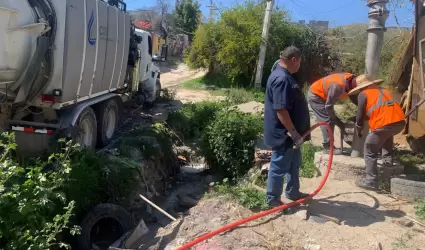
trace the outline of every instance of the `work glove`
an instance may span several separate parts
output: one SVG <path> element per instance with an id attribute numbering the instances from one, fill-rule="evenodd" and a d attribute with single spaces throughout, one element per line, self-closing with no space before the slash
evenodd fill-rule
<path id="1" fill-rule="evenodd" d="M 356 123 L 355 127 L 356 129 L 356 133 L 359 138 L 363 137 L 362 136 L 362 132 L 363 128 L 362 126 L 358 126 Z"/>
<path id="2" fill-rule="evenodd" d="M 294 143 L 294 147 L 292 148 L 296 149 L 301 147 L 304 142 L 304 140 L 295 129 L 289 132 L 290 136 Z"/>

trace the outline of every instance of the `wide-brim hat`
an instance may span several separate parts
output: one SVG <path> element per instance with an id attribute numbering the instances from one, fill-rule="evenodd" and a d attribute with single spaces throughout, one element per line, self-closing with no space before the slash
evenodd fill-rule
<path id="1" fill-rule="evenodd" d="M 384 81 L 381 79 L 373 80 L 368 77 L 367 75 L 363 74 L 364 75 L 360 75 L 355 78 L 356 86 L 356 87 L 351 90 L 348 94 L 350 95 L 357 94 L 363 89 L 371 85 L 376 84 L 380 84 Z"/>

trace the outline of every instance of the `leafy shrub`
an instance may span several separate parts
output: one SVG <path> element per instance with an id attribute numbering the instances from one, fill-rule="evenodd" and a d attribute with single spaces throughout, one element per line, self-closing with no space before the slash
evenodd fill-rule
<path id="1" fill-rule="evenodd" d="M 253 166 L 255 146 L 257 136 L 263 129 L 261 116 L 255 115 L 248 115 L 235 110 L 227 110 L 218 113 L 215 120 L 213 120 L 204 132 L 202 138 L 201 150 L 209 166 L 213 168 L 225 177 L 229 178 L 233 181 L 247 173 L 249 169 Z"/>
<path id="2" fill-rule="evenodd" d="M 86 151 L 74 156 L 71 167 L 70 178 L 64 185 L 64 192 L 69 199 L 76 201 L 76 208 L 75 212 L 77 220 L 93 207 L 99 204 L 107 202 L 111 202 L 120 204 L 127 196 L 130 191 L 132 191 L 136 184 L 136 180 L 134 177 L 135 170 L 139 165 L 131 159 L 124 157 L 116 157 L 110 156 L 100 153 L 97 154 L 89 151 Z"/>
<path id="3" fill-rule="evenodd" d="M 225 183 L 214 186 L 213 190 L 215 194 L 224 195 L 228 196 L 229 199 L 235 200 L 241 205 L 249 209 L 256 210 L 264 210 L 268 208 L 265 197 L 264 193 L 258 190 L 251 187 L 246 183 L 242 182 L 236 185 L 230 185 L 225 182 Z"/>
<path id="4" fill-rule="evenodd" d="M 320 148 L 311 144 L 312 143 L 306 143 L 301 147 L 302 159 L 302 167 L 300 170 L 300 176 L 306 178 L 312 178 L 315 176 L 316 172 L 316 168 L 314 160 L 314 156 L 316 152 L 320 151 Z"/>
<path id="5" fill-rule="evenodd" d="M 156 124 L 149 128 L 133 130 L 118 143 L 119 156 L 106 155 L 102 153 L 82 152 L 75 156 L 75 160 L 72 163 L 72 169 L 69 180 L 64 185 L 65 192 L 67 197 L 76 201 L 76 213 L 79 217 L 96 205 L 107 202 L 122 204 L 138 184 L 140 180 L 136 177 L 141 166 L 142 160 L 159 160 L 163 166 L 172 166 L 174 159 L 172 153 L 172 144 L 168 133 L 162 124 Z M 147 139 L 152 137 L 158 145 L 153 145 L 152 141 Z M 134 150 L 137 150 L 142 155 L 134 155 Z"/>
<path id="6" fill-rule="evenodd" d="M 263 91 L 254 89 L 230 88 L 232 89 L 230 89 L 226 91 L 226 95 L 227 99 L 231 105 L 236 105 L 245 103 L 253 101 L 264 103 L 265 94 Z"/>
<path id="7" fill-rule="evenodd" d="M 200 136 L 209 123 L 210 123 L 214 120 L 216 113 L 224 107 L 224 103 L 216 102 L 205 101 L 197 103 L 192 103 L 184 104 L 180 110 L 169 115 L 168 123 L 171 128 L 180 136 L 184 139 L 192 139 Z"/>
<path id="8" fill-rule="evenodd" d="M 75 201 L 69 201 L 66 197 L 62 190 L 63 185 L 69 180 L 71 169 L 71 156 L 77 149 L 67 142 L 64 149 L 58 153 L 52 154 L 47 161 L 35 160 L 25 165 L 20 164 L 12 155 L 17 146 L 15 142 L 14 134 L 3 133 L 0 145 L 2 149 L 0 175 L 0 249 L 49 249 L 52 247 L 70 247 L 61 241 L 56 237 L 65 230 L 69 228 L 72 234 L 78 233 L 78 228 L 74 227 L 70 227 L 69 221 L 75 205 Z"/>
<path id="9" fill-rule="evenodd" d="M 193 68 L 209 68 L 209 72 L 221 73 L 229 79 L 229 85 L 225 88 L 236 87 L 247 87 L 251 85 L 256 69 L 261 38 L 262 23 L 265 9 L 265 4 L 261 1 L 254 1 L 250 0 L 225 10 L 221 14 L 219 21 L 199 26 L 195 33 L 193 42 L 186 54 L 186 62 Z M 277 9 L 272 12 L 266 60 L 264 66 L 264 72 L 263 83 L 267 78 L 273 64 L 279 57 L 279 52 L 289 45 L 298 46 L 303 52 L 304 62 L 299 75 L 301 82 L 315 80 L 334 69 L 334 61 L 338 60 L 327 44 L 326 35 L 291 23 L 285 10 Z"/>

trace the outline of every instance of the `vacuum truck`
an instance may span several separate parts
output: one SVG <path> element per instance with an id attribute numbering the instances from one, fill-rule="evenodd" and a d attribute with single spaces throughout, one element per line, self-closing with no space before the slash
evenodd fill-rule
<path id="1" fill-rule="evenodd" d="M 137 29 L 132 23 L 131 17 L 126 11 L 126 4 L 118 0 L 103 1 L 99 0 L 0 0 L 0 131 L 15 131 L 18 152 L 25 154 L 39 154 L 48 148 L 49 141 L 63 135 L 70 137 L 82 146 L 93 149 L 97 146 L 105 145 L 113 138 L 123 113 L 123 103 L 132 99 L 138 103 L 152 104 L 156 99 L 161 89 L 159 68 L 154 64 L 153 60 L 165 61 L 166 54 L 155 60 L 152 56 L 152 38 L 149 32 Z"/>

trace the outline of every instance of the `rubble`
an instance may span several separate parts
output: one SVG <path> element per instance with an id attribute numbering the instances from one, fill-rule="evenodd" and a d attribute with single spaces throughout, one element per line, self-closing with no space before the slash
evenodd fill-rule
<path id="1" fill-rule="evenodd" d="M 343 155 L 333 155 L 332 167 L 331 172 L 329 176 L 330 179 L 341 180 L 354 179 L 361 178 L 365 176 L 365 166 L 364 159 L 362 158 Z M 389 190 L 390 186 L 390 178 L 404 173 L 404 166 L 395 162 L 393 166 L 386 166 L 382 164 L 382 160 L 378 160 L 378 184 L 380 188 L 385 190 Z M 322 176 L 325 172 L 328 166 L 329 154 L 322 151 L 315 153 L 315 157 L 314 161 L 316 166 L 317 176 Z"/>

